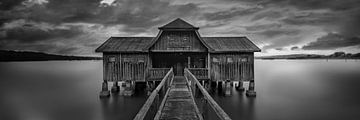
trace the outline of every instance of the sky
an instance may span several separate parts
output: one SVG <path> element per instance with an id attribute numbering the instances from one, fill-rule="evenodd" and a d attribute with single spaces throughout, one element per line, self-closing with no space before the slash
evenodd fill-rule
<path id="1" fill-rule="evenodd" d="M 125 37 L 138 36 L 156 36 L 159 27 L 177 18 L 181 18 L 195 26 L 200 27 L 199 31 L 202 36 L 246 36 L 263 50 L 255 56 L 271 55 L 294 54 L 330 54 L 337 51 L 343 51 L 349 53 L 355 53 L 360 52 L 360 0 L 0 0 L 0 50 L 21 50 L 45 52 L 49 53 L 69 55 L 98 56 L 102 55 L 93 51 L 111 36 L 121 36 Z"/>

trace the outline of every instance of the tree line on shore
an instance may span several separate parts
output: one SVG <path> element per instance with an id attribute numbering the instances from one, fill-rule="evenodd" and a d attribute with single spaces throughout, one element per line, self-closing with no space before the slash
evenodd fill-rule
<path id="1" fill-rule="evenodd" d="M 40 52 L 24 51 L 18 51 L 4 50 L 0 50 L 0 61 L 40 61 L 59 60 L 99 60 L 103 59 L 100 57 L 96 57 L 80 56 L 74 56 L 60 55 L 44 53 Z"/>
<path id="2" fill-rule="evenodd" d="M 267 56 L 255 57 L 258 59 L 360 59 L 360 53 L 354 53 L 356 54 L 341 52 L 334 52 L 333 54 L 327 55 L 309 54 L 299 54 L 281 55 Z"/>

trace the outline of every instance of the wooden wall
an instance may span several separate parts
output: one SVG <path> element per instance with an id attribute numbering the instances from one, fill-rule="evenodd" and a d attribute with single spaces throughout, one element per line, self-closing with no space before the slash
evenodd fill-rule
<path id="1" fill-rule="evenodd" d="M 254 58 L 253 53 L 230 53 L 222 54 L 219 53 L 215 54 L 210 54 L 210 60 L 211 66 L 210 64 L 211 69 L 210 74 L 211 80 L 216 81 L 225 81 L 223 80 L 240 81 L 238 80 L 247 81 L 253 79 L 252 68 L 253 70 L 254 64 Z"/>
<path id="2" fill-rule="evenodd" d="M 148 54 L 130 54 L 110 53 L 104 53 L 103 56 L 104 76 L 104 80 L 111 81 L 123 81 L 127 80 L 138 81 L 145 81 L 145 74 L 149 59 Z"/>
<path id="3" fill-rule="evenodd" d="M 166 51 L 170 51 L 168 52 L 175 51 L 185 51 L 201 52 L 206 51 L 206 47 L 201 43 L 195 32 L 196 31 L 164 31 L 159 38 L 159 40 L 149 49 L 154 52 L 159 51 L 161 52 Z"/>

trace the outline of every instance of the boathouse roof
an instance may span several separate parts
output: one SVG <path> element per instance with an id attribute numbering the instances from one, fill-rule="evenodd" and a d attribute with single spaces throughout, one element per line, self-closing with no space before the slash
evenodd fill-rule
<path id="1" fill-rule="evenodd" d="M 157 40 L 158 37 L 110 37 L 108 40 L 95 50 L 97 52 L 111 52 L 124 53 L 149 52 L 149 46 L 152 46 Z M 261 50 L 252 42 L 246 37 L 202 37 L 198 35 L 202 43 L 207 47 L 209 52 L 213 53 L 232 52 L 260 52 Z M 198 27 L 194 27 L 194 26 L 179 18 L 159 28 L 161 31 L 164 30 L 195 30 L 197 34 Z"/>
<path id="2" fill-rule="evenodd" d="M 150 44 L 151 44 L 152 40 L 155 37 L 111 37 L 104 43 L 99 47 L 96 50 L 96 52 L 118 52 L 122 53 L 127 52 L 147 52 L 149 51 L 143 49 Z M 260 50 L 255 44 L 251 42 L 248 38 L 244 37 L 202 37 L 202 38 L 206 44 L 207 43 L 213 50 L 208 52 L 259 52 Z"/>

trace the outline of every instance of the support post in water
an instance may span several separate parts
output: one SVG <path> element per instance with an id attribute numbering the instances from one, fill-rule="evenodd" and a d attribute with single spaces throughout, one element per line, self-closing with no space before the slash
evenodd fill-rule
<path id="1" fill-rule="evenodd" d="M 243 86 L 243 81 L 240 80 L 237 85 L 236 89 L 240 91 L 244 91 L 245 89 Z"/>
<path id="2" fill-rule="evenodd" d="M 246 95 L 249 97 L 255 97 L 256 95 L 255 88 L 255 84 L 254 80 L 250 80 L 249 87 L 250 88 L 246 91 Z"/>
<path id="3" fill-rule="evenodd" d="M 134 93 L 135 82 L 128 80 L 126 82 L 125 80 L 125 85 L 124 96 L 132 96 Z"/>
<path id="4" fill-rule="evenodd" d="M 232 82 L 230 80 L 226 80 L 225 83 L 225 96 L 231 96 L 231 91 L 232 85 L 231 87 Z"/>
<path id="5" fill-rule="evenodd" d="M 108 84 L 106 80 L 104 80 L 102 84 L 102 91 L 100 93 L 100 98 L 109 97 L 110 95 L 110 91 L 108 89 Z"/>
<path id="6" fill-rule="evenodd" d="M 113 85 L 111 89 L 111 92 L 114 93 L 116 93 L 120 91 L 120 88 L 117 81 L 115 81 L 114 80 Z"/>

